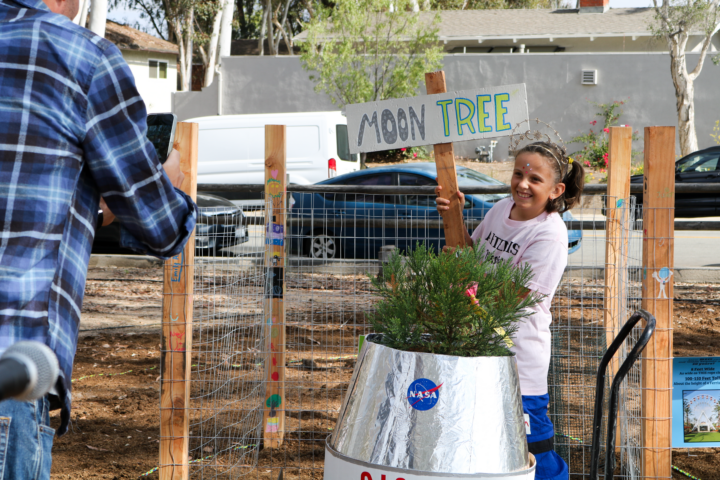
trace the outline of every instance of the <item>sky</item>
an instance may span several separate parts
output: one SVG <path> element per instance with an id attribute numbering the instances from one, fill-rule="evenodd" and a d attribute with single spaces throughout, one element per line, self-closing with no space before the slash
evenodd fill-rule
<path id="1" fill-rule="evenodd" d="M 126 9 L 117 9 L 109 12 L 108 19 L 121 23 L 133 26 L 136 22 L 141 21 L 138 12 Z M 652 6 L 652 0 L 610 0 L 610 8 L 624 8 L 647 7 Z M 146 26 L 145 30 L 152 32 L 150 24 L 146 21 L 142 21 L 141 25 Z M 569 0 L 572 5 L 575 0 Z"/>

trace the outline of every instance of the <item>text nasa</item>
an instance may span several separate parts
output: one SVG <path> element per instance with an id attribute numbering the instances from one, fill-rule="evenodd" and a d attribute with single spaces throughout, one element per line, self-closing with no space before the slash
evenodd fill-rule
<path id="1" fill-rule="evenodd" d="M 398 148 L 486 138 L 509 135 L 514 125 L 527 119 L 527 104 L 524 84 L 485 88 L 484 89 L 366 103 L 347 106 L 348 129 L 350 133 L 350 148 L 352 153 L 357 153 Z"/>
<path id="2" fill-rule="evenodd" d="M 437 399 L 438 397 L 435 390 L 431 391 L 426 391 L 408 392 L 408 400 L 416 399 L 420 400 L 433 399 Z"/>

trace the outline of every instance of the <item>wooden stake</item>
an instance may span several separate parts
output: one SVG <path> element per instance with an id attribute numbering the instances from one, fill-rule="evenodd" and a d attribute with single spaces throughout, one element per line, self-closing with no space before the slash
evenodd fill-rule
<path id="1" fill-rule="evenodd" d="M 629 224 L 629 213 L 627 206 L 630 195 L 630 173 L 632 150 L 632 129 L 628 127 L 610 127 L 609 138 L 608 185 L 606 205 L 606 229 L 605 274 L 604 321 L 608 346 L 612 343 L 620 328 L 626 312 L 624 310 L 625 302 L 621 302 L 621 277 L 626 268 L 627 254 L 627 234 L 623 239 L 623 231 L 627 231 Z M 610 371 L 614 376 L 619 366 L 617 357 L 612 360 Z"/>
<path id="2" fill-rule="evenodd" d="M 281 125 L 265 125 L 265 183 L 266 233 L 265 266 L 271 273 L 265 301 L 265 311 L 267 316 L 265 329 L 266 349 L 266 377 L 265 402 L 262 426 L 264 443 L 265 448 L 279 448 L 284 441 L 285 405 L 285 309 L 284 304 L 285 256 L 286 210 L 287 206 L 286 185 L 286 127 Z"/>
<path id="3" fill-rule="evenodd" d="M 628 207 L 630 195 L 630 174 L 632 154 L 632 129 L 628 127 L 610 127 L 609 140 L 608 185 L 606 200 L 606 233 L 605 268 L 604 324 L 608 346 L 612 343 L 627 316 L 627 304 L 622 287 L 627 281 L 627 266 L 628 236 L 629 226 L 631 213 Z M 614 377 L 620 365 L 619 356 L 614 356 L 609 366 L 609 374 Z M 617 418 L 616 438 L 621 438 L 622 420 Z"/>
<path id="4" fill-rule="evenodd" d="M 434 153 L 439 185 L 443 188 L 439 197 L 450 200 L 450 209 L 442 214 L 443 222 L 447 245 L 452 247 L 465 246 L 465 227 L 463 221 L 463 208 L 457 196 L 458 187 L 455 160 L 452 143 L 434 144 Z M 444 71 L 425 73 L 426 89 L 428 95 L 447 92 Z"/>
<path id="5" fill-rule="evenodd" d="M 161 371 L 161 399 L 160 414 L 161 418 L 160 459 L 159 475 L 161 480 L 187 480 L 189 475 L 188 455 L 189 451 L 189 411 L 192 334 L 193 286 L 195 241 L 193 232 L 182 253 L 165 262 L 164 269 L 162 342 Z M 181 189 L 195 200 L 197 193 L 197 173 L 198 125 L 194 123 L 179 123 L 177 127 L 174 148 L 180 152 L 181 168 L 185 176 Z"/>
<path id="6" fill-rule="evenodd" d="M 672 329 L 674 248 L 675 159 L 675 127 L 646 127 L 644 142 L 645 148 L 643 202 L 643 270 L 642 307 L 656 317 L 656 329 L 643 354 L 642 367 L 642 442 L 643 450 L 642 477 L 647 478 L 671 478 L 671 416 L 673 339 Z"/>

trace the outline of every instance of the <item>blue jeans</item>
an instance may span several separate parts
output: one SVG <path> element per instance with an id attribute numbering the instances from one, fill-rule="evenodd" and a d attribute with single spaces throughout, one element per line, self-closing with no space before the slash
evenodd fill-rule
<path id="1" fill-rule="evenodd" d="M 567 480 L 569 476 L 568 464 L 553 450 L 554 430 L 553 425 L 547 414 L 549 394 L 537 396 L 522 396 L 523 410 L 529 416 L 530 424 L 530 433 L 527 438 L 530 451 L 534 453 L 537 463 L 535 475 L 536 480 Z"/>
<path id="2" fill-rule="evenodd" d="M 47 397 L 33 402 L 21 402 L 13 400 L 7 400 L 0 402 L 0 480 L 20 480 L 30 479 L 49 480 L 52 459 L 51 452 L 55 430 L 49 427 L 49 401 Z"/>

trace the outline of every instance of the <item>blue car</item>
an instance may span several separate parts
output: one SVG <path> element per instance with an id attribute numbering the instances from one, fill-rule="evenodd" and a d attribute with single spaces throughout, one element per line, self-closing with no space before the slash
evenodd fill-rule
<path id="1" fill-rule="evenodd" d="M 418 241 L 433 246 L 439 251 L 445 244 L 444 231 L 437 225 L 441 218 L 436 209 L 435 195 L 380 195 L 332 192 L 334 193 L 293 193 L 294 204 L 290 214 L 290 247 L 292 252 L 319 259 L 348 258 L 377 258 L 381 246 L 394 245 L 401 250 L 412 249 Z M 436 186 L 436 165 L 432 163 L 415 163 L 387 167 L 366 169 L 319 182 L 318 185 L 395 186 Z M 509 194 L 481 194 L 477 195 L 467 195 L 463 214 L 470 233 L 493 205 Z M 464 167 L 457 167 L 458 187 L 480 186 L 505 185 L 499 181 L 481 173 Z M 569 231 L 569 253 L 576 251 L 580 246 L 582 231 Z M 574 219 L 567 211 L 563 216 L 565 221 Z"/>

